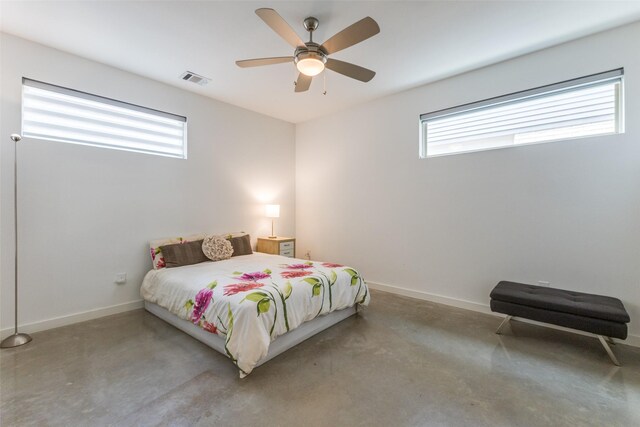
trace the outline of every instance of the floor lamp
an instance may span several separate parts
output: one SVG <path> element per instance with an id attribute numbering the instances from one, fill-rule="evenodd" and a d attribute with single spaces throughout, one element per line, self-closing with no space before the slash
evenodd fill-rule
<path id="1" fill-rule="evenodd" d="M 26 344 L 32 340 L 31 336 L 25 333 L 18 333 L 18 232 L 17 199 L 17 143 L 22 139 L 20 135 L 16 134 L 11 134 L 10 138 L 14 143 L 14 230 L 15 248 L 14 265 L 15 271 L 14 275 L 15 287 L 15 294 L 14 309 L 15 323 L 14 334 L 1 341 L 0 348 L 11 348 L 20 346 Z"/>

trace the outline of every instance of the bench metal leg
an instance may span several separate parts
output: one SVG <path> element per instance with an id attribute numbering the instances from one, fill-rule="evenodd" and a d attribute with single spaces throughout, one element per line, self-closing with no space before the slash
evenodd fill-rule
<path id="1" fill-rule="evenodd" d="M 511 315 L 507 315 L 499 326 L 495 333 L 497 334 L 501 334 L 501 332 L 505 325 L 508 324 L 512 317 Z"/>
<path id="2" fill-rule="evenodd" d="M 613 363 L 617 366 L 620 366 L 620 364 L 610 348 L 606 339 L 601 335 L 597 335 L 598 338 L 604 348 L 608 354 Z"/>

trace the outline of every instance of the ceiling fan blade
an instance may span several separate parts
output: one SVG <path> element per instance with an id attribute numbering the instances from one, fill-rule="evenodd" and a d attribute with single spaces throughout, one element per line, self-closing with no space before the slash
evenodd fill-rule
<path id="1" fill-rule="evenodd" d="M 373 71 L 357 65 L 350 63 L 333 59 L 328 59 L 325 65 L 327 68 L 351 78 L 364 82 L 368 82 L 377 74 Z"/>
<path id="2" fill-rule="evenodd" d="M 295 87 L 295 92 L 303 92 L 308 90 L 310 86 L 312 79 L 312 77 L 301 73 L 299 73 L 297 81 Z"/>
<path id="3" fill-rule="evenodd" d="M 293 47 L 305 46 L 304 42 L 285 20 L 274 10 L 270 8 L 260 8 L 254 12 L 272 29 Z"/>
<path id="4" fill-rule="evenodd" d="M 294 58 L 292 57 L 271 57 L 267 58 L 261 58 L 242 60 L 236 61 L 236 64 L 240 67 L 244 68 L 269 65 L 282 63 L 293 62 Z"/>
<path id="5" fill-rule="evenodd" d="M 361 42 L 379 33 L 380 29 L 376 21 L 370 17 L 366 17 L 339 32 L 323 43 L 321 47 L 327 54 L 331 54 L 349 47 Z"/>

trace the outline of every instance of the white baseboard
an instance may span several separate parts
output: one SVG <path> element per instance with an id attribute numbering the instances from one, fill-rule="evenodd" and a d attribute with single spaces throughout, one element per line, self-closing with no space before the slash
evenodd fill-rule
<path id="1" fill-rule="evenodd" d="M 58 317 L 30 323 L 19 325 L 19 332 L 32 333 L 46 330 L 107 316 L 144 307 L 143 300 L 137 300 L 124 303 L 100 308 Z M 0 336 L 2 339 L 14 333 L 14 326 L 0 330 Z"/>
<path id="2" fill-rule="evenodd" d="M 87 311 L 26 324 L 19 325 L 19 332 L 32 333 L 42 331 L 124 312 L 144 307 L 143 299 Z M 367 285 L 372 289 L 405 296 L 478 312 L 493 315 L 497 317 L 505 316 L 491 311 L 489 305 L 410 289 L 397 286 L 367 281 Z M 590 334 L 554 325 L 547 324 L 527 319 L 517 318 L 517 320 L 533 324 L 590 336 Z M 640 336 L 631 334 L 622 343 L 640 348 Z M 10 327 L 0 330 L 0 340 L 14 333 L 14 328 Z"/>
<path id="3" fill-rule="evenodd" d="M 460 299 L 410 289 L 397 286 L 374 282 L 366 281 L 367 285 L 372 289 L 428 301 L 492 315 L 498 317 L 504 317 L 504 315 L 497 313 L 491 311 L 489 305 Z M 517 317 L 516 320 L 532 324 L 589 336 L 593 336 L 593 334 L 562 327 Z M 636 347 L 640 347 L 640 336 L 629 334 L 626 340 L 622 341 L 618 340 L 613 340 L 624 344 Z"/>

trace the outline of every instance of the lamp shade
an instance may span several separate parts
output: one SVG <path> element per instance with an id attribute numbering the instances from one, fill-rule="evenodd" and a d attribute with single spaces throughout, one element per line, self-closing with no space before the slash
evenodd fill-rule
<path id="1" fill-rule="evenodd" d="M 266 217 L 273 218 L 279 218 L 280 214 L 280 205 L 266 205 L 265 213 Z"/>

